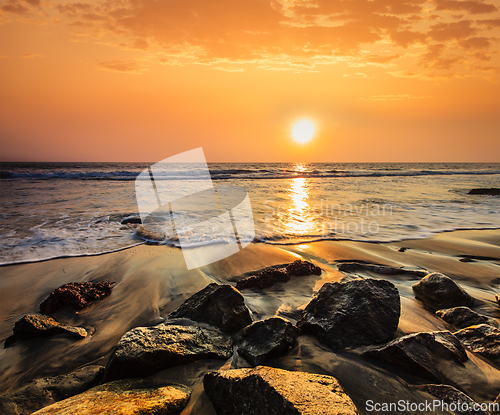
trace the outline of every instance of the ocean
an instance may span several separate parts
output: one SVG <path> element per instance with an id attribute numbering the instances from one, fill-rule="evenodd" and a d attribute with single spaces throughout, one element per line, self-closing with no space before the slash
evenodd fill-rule
<path id="1" fill-rule="evenodd" d="M 248 194 L 252 209 L 255 232 L 254 241 L 271 244 L 297 244 L 323 240 L 348 240 L 381 242 L 429 237 L 432 233 L 462 229 L 485 229 L 500 228 L 500 196 L 467 195 L 471 188 L 500 187 L 500 163 L 207 163 L 215 190 L 227 185 L 243 187 Z M 135 191 L 135 178 L 152 163 L 4 163 L 0 167 L 1 188 L 0 263 L 29 262 L 65 256 L 93 255 L 117 250 L 152 241 L 147 234 L 137 235 L 137 225 L 121 224 L 122 219 L 139 217 Z M 195 191 L 197 187 L 197 173 L 195 167 L 167 177 Z M 194 243 L 201 244 L 224 242 L 224 236 L 212 234 L 208 228 L 197 233 Z M 155 243 L 179 246 L 179 239 L 168 235 Z M 204 218 L 200 205 L 188 214 Z"/>

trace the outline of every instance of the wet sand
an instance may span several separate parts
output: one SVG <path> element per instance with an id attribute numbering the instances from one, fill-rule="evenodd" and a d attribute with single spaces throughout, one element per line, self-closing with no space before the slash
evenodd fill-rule
<path id="1" fill-rule="evenodd" d="M 264 290 L 241 290 L 255 321 L 279 314 L 295 323 L 301 311 L 324 283 L 335 282 L 360 276 L 386 279 L 394 283 L 400 292 L 402 309 L 397 336 L 421 331 L 454 330 L 415 299 L 411 287 L 420 278 L 410 274 L 382 275 L 366 271 L 340 272 L 336 264 L 346 261 L 363 261 L 368 263 L 440 272 L 452 278 L 477 299 L 473 309 L 500 322 L 500 308 L 495 301 L 495 294 L 500 293 L 500 230 L 477 231 L 458 231 L 438 234 L 432 238 L 388 243 L 372 243 L 348 241 L 327 241 L 289 246 L 253 244 L 233 256 L 199 269 L 187 271 L 181 250 L 172 247 L 143 245 L 117 252 L 98 256 L 54 259 L 49 261 L 0 267 L 0 340 L 2 344 L 11 333 L 15 322 L 26 314 L 37 313 L 39 305 L 55 288 L 67 282 L 96 281 L 116 281 L 110 296 L 77 313 L 64 311 L 53 314 L 60 322 L 85 327 L 91 335 L 79 341 L 62 336 L 18 342 L 11 347 L 0 350 L 0 393 L 13 391 L 35 378 L 58 375 L 88 364 L 105 364 L 114 345 L 125 332 L 136 326 L 157 324 L 191 295 L 213 282 L 234 284 L 239 279 L 265 267 L 292 262 L 297 259 L 307 260 L 322 268 L 322 276 L 297 277 Z M 428 394 L 407 388 L 410 383 L 429 383 L 392 366 L 359 356 L 363 348 L 333 352 L 311 336 L 300 336 L 297 345 L 282 357 L 266 362 L 269 366 L 331 375 L 336 377 L 362 413 L 366 413 L 365 403 L 369 398 L 375 402 L 394 402 L 401 399 L 417 402 L 434 399 Z M 500 368 L 482 357 L 468 352 L 469 359 L 463 367 L 451 364 L 441 369 L 451 383 L 479 402 L 492 402 L 500 389 Z M 201 383 L 205 371 L 221 368 L 249 367 L 236 353 L 229 361 L 206 360 L 171 368 L 152 376 L 159 379 L 168 379 L 183 383 L 193 388 L 193 395 L 183 414 L 214 414 Z M 403 252 L 397 250 L 402 247 L 408 248 Z"/>

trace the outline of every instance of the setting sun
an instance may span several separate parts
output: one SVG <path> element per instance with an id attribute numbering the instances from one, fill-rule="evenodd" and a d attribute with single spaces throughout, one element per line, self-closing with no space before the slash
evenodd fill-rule
<path id="1" fill-rule="evenodd" d="M 294 124 L 292 131 L 292 136 L 294 140 L 298 143 L 304 144 L 310 141 L 314 137 L 316 130 L 314 123 L 309 120 L 300 120 Z"/>

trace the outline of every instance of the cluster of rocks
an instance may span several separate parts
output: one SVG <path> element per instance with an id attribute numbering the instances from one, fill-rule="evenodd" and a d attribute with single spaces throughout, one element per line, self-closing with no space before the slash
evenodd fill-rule
<path id="1" fill-rule="evenodd" d="M 105 368 L 98 369 L 101 384 L 86 391 L 81 389 L 92 386 L 87 383 L 77 391 L 78 395 L 62 400 L 56 394 L 50 398 L 55 402 L 35 414 L 74 413 L 89 406 L 102 412 L 114 406 L 124 413 L 180 413 L 189 402 L 191 389 L 184 385 L 155 383 L 150 379 L 141 379 L 168 368 L 204 359 L 229 360 L 235 352 L 249 363 L 251 368 L 212 371 L 204 375 L 204 389 L 216 412 L 222 414 L 242 413 L 249 414 L 277 413 L 284 414 L 311 413 L 357 413 L 356 406 L 334 377 L 279 369 L 260 365 L 271 359 L 276 358 L 290 350 L 302 334 L 312 335 L 332 350 L 363 347 L 361 355 L 397 366 L 409 373 L 434 382 L 446 383 L 446 377 L 439 369 L 442 359 L 461 366 L 468 359 L 466 348 L 498 363 L 500 333 L 488 318 L 471 310 L 474 299 L 451 279 L 441 274 L 428 274 L 413 287 L 416 297 L 459 331 L 416 332 L 395 339 L 401 311 L 400 295 L 396 287 L 389 281 L 371 278 L 364 278 L 338 283 L 325 283 L 304 310 L 296 325 L 280 316 L 254 322 L 240 292 L 231 285 L 210 284 L 189 298 L 161 324 L 148 327 L 136 327 L 124 334 L 113 350 Z M 420 385 L 414 387 L 452 401 L 464 393 L 446 385 Z M 277 271 L 293 275 L 309 275 L 318 272 L 312 264 L 297 261 Z M 250 281 L 264 281 L 277 269 L 265 269 Z M 4 406 L 16 398 L 11 396 L 10 401 L 0 400 Z"/>
<path id="2" fill-rule="evenodd" d="M 68 308 L 78 312 L 92 303 L 103 299 L 111 294 L 111 290 L 114 283 L 112 282 L 102 281 L 104 282 L 71 282 L 55 289 L 40 305 L 39 309 L 41 314 L 26 315 L 16 322 L 13 329 L 13 335 L 6 339 L 3 347 L 8 347 L 17 341 L 26 341 L 34 338 L 47 337 L 62 334 L 78 339 L 84 338 L 89 334 L 85 328 L 62 324 L 49 315 L 63 309 Z"/>

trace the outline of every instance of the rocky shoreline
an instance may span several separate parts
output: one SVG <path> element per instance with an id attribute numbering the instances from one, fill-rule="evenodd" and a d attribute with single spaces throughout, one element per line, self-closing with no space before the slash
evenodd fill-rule
<path id="1" fill-rule="evenodd" d="M 261 268 L 224 282 L 211 282 L 178 304 L 176 308 L 152 324 L 133 327 L 125 332 L 98 364 L 88 364 L 60 375 L 35 379 L 0 396 L 0 408 L 4 414 L 141 413 L 161 414 L 200 413 L 201 407 L 216 414 L 332 414 L 377 413 L 368 410 L 366 396 L 355 389 L 356 377 L 365 376 L 358 384 L 381 389 L 373 401 L 421 403 L 436 400 L 450 404 L 499 402 L 498 389 L 500 382 L 500 334 L 498 319 L 500 308 L 493 293 L 485 293 L 496 309 L 488 315 L 474 311 L 486 301 L 477 297 L 453 278 L 423 267 L 411 269 L 380 263 L 338 261 L 337 265 L 341 279 L 327 281 L 330 270 L 306 260 L 296 260 L 290 263 Z M 93 340 L 94 330 L 57 321 L 78 320 L 78 314 L 112 301 L 115 289 L 112 282 L 99 281 L 94 284 L 72 282 L 56 289 L 40 305 L 47 314 L 27 314 L 15 323 L 12 336 L 5 340 L 5 349 L 29 348 L 31 343 L 62 339 L 69 344 Z M 280 283 L 296 286 L 320 279 L 323 283 L 305 305 L 260 319 L 253 303 L 263 290 L 279 290 Z M 401 319 L 407 315 L 406 305 L 410 300 L 418 306 L 424 318 L 441 320 L 439 330 L 401 331 Z M 413 283 L 399 288 L 387 276 L 405 276 Z M 471 388 L 464 387 L 464 377 L 470 381 Z M 93 293 L 84 302 L 82 293 Z M 444 410 L 421 413 L 454 413 Z M 480 410 L 456 413 L 489 413 Z M 411 298 L 405 287 L 411 287 Z"/>

